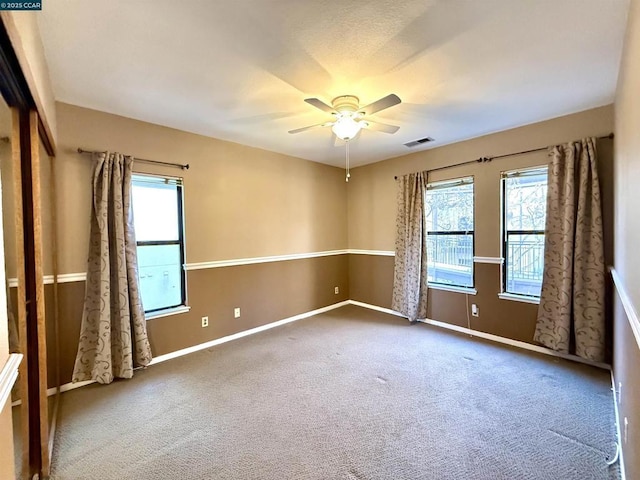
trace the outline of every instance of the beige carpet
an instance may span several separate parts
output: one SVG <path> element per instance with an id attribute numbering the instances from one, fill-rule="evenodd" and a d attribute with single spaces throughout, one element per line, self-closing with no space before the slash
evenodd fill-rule
<path id="1" fill-rule="evenodd" d="M 608 372 L 475 339 L 422 324 L 411 326 L 403 319 L 351 306 L 153 366 L 136 374 L 135 379 L 106 386 L 91 385 L 62 395 L 61 414 L 53 461 L 54 480 L 121 479 L 318 479 L 371 480 L 375 479 L 594 480 L 619 478 L 617 467 L 606 467 L 605 458 L 614 452 L 614 417 Z"/>

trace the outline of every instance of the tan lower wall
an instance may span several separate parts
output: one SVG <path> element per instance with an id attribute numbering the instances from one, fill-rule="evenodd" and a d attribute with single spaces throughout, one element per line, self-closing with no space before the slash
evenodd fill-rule
<path id="1" fill-rule="evenodd" d="M 475 330 L 525 342 L 532 343 L 537 311 L 537 305 L 508 300 L 498 299 L 500 288 L 500 266 L 496 264 L 484 264 L 476 263 L 475 268 L 475 282 L 477 294 L 465 298 L 465 294 L 432 289 L 428 293 L 428 318 Z M 391 309 L 391 301 L 393 282 L 394 257 L 384 256 L 351 254 L 349 258 L 349 288 L 351 299 Z M 480 317 L 471 316 L 470 307 L 474 303 L 479 307 Z"/>
<path id="2" fill-rule="evenodd" d="M 189 271 L 187 276 L 189 312 L 150 320 L 146 324 L 154 357 L 162 355 L 323 307 L 349 299 L 348 282 L 348 259 L 346 254 L 323 257 Z M 85 283 L 81 282 L 59 284 L 60 318 L 60 360 L 62 384 L 70 382 L 79 338 Z M 53 367 L 55 361 L 52 331 L 51 327 L 48 331 L 49 373 L 49 385 L 54 386 Z M 47 318 L 52 319 L 53 286 L 46 285 Z M 209 327 L 201 328 L 201 316 L 209 316 Z M 235 319 L 232 312 L 235 307 L 241 307 L 241 318 Z M 337 296 L 333 291 L 337 285 L 340 291 Z"/>
<path id="3" fill-rule="evenodd" d="M 0 406 L 1 409 L 0 414 L 0 478 L 5 479 L 11 479 L 15 478 L 14 467 L 14 451 L 13 438 L 12 415 L 11 403 L 7 402 L 4 407 Z"/>
<path id="4" fill-rule="evenodd" d="M 614 358 L 613 365 L 616 388 L 621 384 L 618 407 L 626 474 L 628 479 L 640 478 L 640 348 L 632 331 L 628 317 L 617 294 L 614 300 Z M 627 437 L 627 442 L 624 441 L 624 420 L 625 416 L 629 422 Z"/>

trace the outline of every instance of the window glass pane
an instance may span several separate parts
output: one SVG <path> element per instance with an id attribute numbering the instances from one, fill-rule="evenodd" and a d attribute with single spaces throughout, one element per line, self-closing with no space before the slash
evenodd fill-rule
<path id="1" fill-rule="evenodd" d="M 527 235 L 507 234 L 506 292 L 534 296 L 540 296 L 544 263 L 544 234 L 531 234 Z"/>
<path id="2" fill-rule="evenodd" d="M 473 228 L 474 224 L 473 213 L 473 184 L 471 179 L 466 179 L 465 184 L 461 178 L 460 183 L 435 185 L 426 191 L 425 200 L 425 212 L 427 232 L 427 277 L 429 282 L 456 286 L 473 287 Z"/>
<path id="3" fill-rule="evenodd" d="M 473 287 L 473 234 L 463 234 L 461 235 L 428 235 L 427 239 L 428 249 L 427 269 L 429 282 L 468 287 Z"/>
<path id="4" fill-rule="evenodd" d="M 147 241 L 178 240 L 179 236 L 177 189 L 177 185 L 152 184 L 134 180 L 132 192 L 136 240 L 140 242 Z"/>
<path id="5" fill-rule="evenodd" d="M 458 185 L 427 190 L 425 201 L 425 207 L 427 231 L 469 231 L 473 230 L 474 221 L 473 218 L 473 184 Z"/>
<path id="6" fill-rule="evenodd" d="M 505 193 L 505 205 L 506 213 L 505 217 L 507 230 L 544 230 L 545 226 L 546 210 L 547 180 L 547 174 L 546 169 L 534 174 L 530 174 L 519 176 L 510 176 L 505 179 L 506 184 Z"/>
<path id="7" fill-rule="evenodd" d="M 145 311 L 149 311 L 181 305 L 182 301 L 182 292 L 181 287 L 182 273 L 180 245 L 163 245 L 137 246 L 140 284 L 143 304 Z"/>

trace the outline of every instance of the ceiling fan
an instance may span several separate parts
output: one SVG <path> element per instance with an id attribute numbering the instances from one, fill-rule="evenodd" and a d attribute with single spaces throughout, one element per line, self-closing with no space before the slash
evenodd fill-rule
<path id="1" fill-rule="evenodd" d="M 333 99 L 330 106 L 316 98 L 308 98 L 304 101 L 317 108 L 334 116 L 334 120 L 322 123 L 291 130 L 287 133 L 294 134 L 318 127 L 331 127 L 335 135 L 346 142 L 346 181 L 349 182 L 349 141 L 356 137 L 361 129 L 365 128 L 390 134 L 396 133 L 400 127 L 371 120 L 365 117 L 401 103 L 401 99 L 396 94 L 391 94 L 363 107 L 359 107 L 359 98 L 353 95 L 347 95 L 339 96 Z"/>
<path id="2" fill-rule="evenodd" d="M 362 128 L 368 128 L 386 133 L 392 134 L 398 131 L 399 127 L 378 122 L 363 118 L 400 103 L 401 99 L 396 94 L 390 94 L 364 107 L 360 107 L 358 97 L 351 95 L 347 95 L 339 96 L 333 99 L 330 106 L 316 98 L 309 98 L 304 101 L 317 108 L 334 116 L 335 120 L 288 131 L 291 134 L 299 133 L 317 127 L 324 127 L 331 126 L 333 131 L 338 138 L 347 141 L 353 139 Z"/>

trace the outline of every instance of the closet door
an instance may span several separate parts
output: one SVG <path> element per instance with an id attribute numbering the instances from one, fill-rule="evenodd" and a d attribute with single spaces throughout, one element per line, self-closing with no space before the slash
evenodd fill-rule
<path id="1" fill-rule="evenodd" d="M 51 246 L 55 244 L 52 216 L 51 201 L 42 197 L 42 185 L 44 180 L 46 194 L 50 194 L 49 184 L 52 180 L 52 162 L 38 137 L 38 118 L 35 111 L 24 112 L 14 109 L 12 113 L 12 126 L 7 149 L 0 142 L 0 179 L 2 183 L 2 205 L 6 275 L 7 305 L 3 310 L 10 352 L 23 355 L 17 383 L 12 394 L 13 408 L 13 441 L 15 452 L 15 478 L 30 479 L 37 473 L 42 478 L 48 478 L 53 436 L 50 436 L 51 419 L 55 418 L 58 396 L 47 398 L 48 387 L 58 385 L 54 368 L 50 380 L 47 365 L 47 332 L 51 343 L 55 345 L 56 329 L 47 325 L 45 310 L 45 296 L 44 285 L 54 271 Z M 55 295 L 49 294 L 48 310 L 56 311 Z M 47 241 L 48 259 L 45 263 L 43 243 Z M 44 156 L 44 165 L 40 162 Z"/>
<path id="2" fill-rule="evenodd" d="M 48 478 L 50 469 L 51 429 L 47 388 L 58 384 L 54 367 L 49 379 L 47 361 L 47 332 L 51 345 L 55 346 L 56 325 L 46 325 L 46 306 L 54 320 L 57 312 L 54 292 L 49 293 L 50 301 L 46 301 L 45 286 L 55 274 L 53 255 L 55 242 L 53 212 L 49 186 L 54 149 L 44 124 L 39 118 L 34 100 L 13 47 L 3 18 L 0 24 L 0 94 L 11 110 L 9 143 L 4 151 L 0 143 L 1 179 L 3 189 L 2 210 L 4 227 L 3 244 L 7 247 L 4 261 L 10 286 L 1 286 L 8 291 L 7 299 L 11 306 L 3 305 L 0 297 L 0 367 L 9 348 L 3 349 L 9 338 L 9 324 L 13 332 L 13 349 L 23 355 L 19 368 L 18 389 L 13 392 L 15 433 L 13 439 L 6 438 L 3 420 L 12 416 L 0 416 L 0 446 L 11 443 L 17 445 L 15 474 L 21 479 L 31 479 L 36 475 L 42 479 Z M 11 450 L 7 445 L 0 454 L 2 466 L 6 464 L 3 454 Z M 0 479 L 11 478 L 9 473 L 0 470 Z M 43 244 L 47 242 L 46 260 Z M 0 386 L 5 383 L 2 376 Z M 0 132 L 0 139 L 5 135 Z"/>
<path id="3" fill-rule="evenodd" d="M 12 160 L 12 111 L 0 97 L 0 190 L 2 194 L 0 230 L 5 241 L 0 244 L 0 260 L 5 268 L 0 269 L 0 425 L 0 478 L 15 478 L 22 471 L 22 462 L 20 408 L 16 407 L 12 408 L 12 403 L 20 399 L 20 382 L 16 382 L 16 376 L 21 360 L 17 320 L 12 307 L 11 290 L 15 295 L 15 237 L 13 233 L 14 215 L 12 191 L 13 192 L 11 164 Z M 13 289 L 9 289 L 9 283 L 14 285 Z"/>
<path id="4" fill-rule="evenodd" d="M 31 379 L 29 383 L 30 463 L 35 466 L 39 463 L 41 477 L 48 478 L 50 465 L 49 448 L 49 412 L 47 392 L 48 385 L 44 278 L 42 202 L 41 187 L 40 138 L 38 132 L 38 115 L 33 109 L 29 113 L 30 145 L 30 154 L 28 159 L 23 154 L 23 215 L 25 234 L 24 262 L 26 291 L 27 329 L 29 372 Z"/>
<path id="5" fill-rule="evenodd" d="M 18 389 L 14 395 L 17 411 L 13 416 L 15 425 L 14 443 L 22 454 L 17 458 L 16 467 L 17 478 L 30 479 L 37 473 L 43 478 L 47 478 L 49 470 L 49 419 L 47 393 L 47 356 L 42 244 L 43 231 L 41 214 L 40 181 L 41 174 L 37 115 L 35 111 L 23 112 L 13 109 L 12 156 L 3 166 L 3 181 L 6 186 L 3 197 L 4 213 L 6 227 L 4 239 L 7 252 L 6 263 L 9 280 L 9 302 L 8 317 L 17 327 L 17 351 L 24 356 L 19 371 Z"/>

